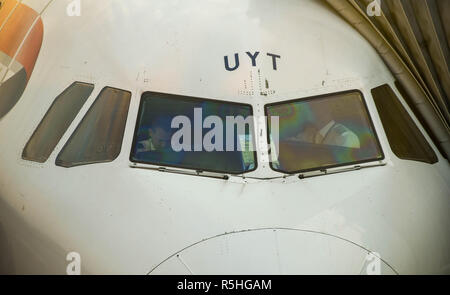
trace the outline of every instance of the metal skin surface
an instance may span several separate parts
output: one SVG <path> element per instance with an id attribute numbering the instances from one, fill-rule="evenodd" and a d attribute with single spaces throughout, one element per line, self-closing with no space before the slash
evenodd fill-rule
<path id="1" fill-rule="evenodd" d="M 438 156 L 439 162 L 434 165 L 399 159 L 392 153 L 369 90 L 386 83 L 401 97 L 394 85 L 394 78 L 369 43 L 322 1 L 304 0 L 175 1 L 119 0 L 81 1 L 81 16 L 67 16 L 66 9 L 70 1 L 44 1 L 23 1 L 40 9 L 44 31 L 42 45 L 33 73 L 20 100 L 0 121 L 0 273 L 35 274 L 66 274 L 68 252 L 76 251 L 81 255 L 81 274 L 253 274 L 364 274 L 368 252 L 380 253 L 382 274 L 415 274 L 450 273 L 450 170 L 448 162 L 439 153 L 402 98 L 401 102 L 412 116 Z M 264 104 L 357 89 L 363 94 L 385 156 L 382 166 L 309 178 L 286 177 L 272 170 L 258 152 L 258 168 L 245 178 L 233 176 L 226 180 L 163 172 L 149 169 L 132 168 L 129 159 L 141 93 L 148 91 L 176 94 L 252 104 L 255 115 L 264 115 Z M 57 156 L 100 92 L 106 86 L 130 91 L 132 95 L 120 155 L 112 162 L 65 168 L 54 165 Z M 21 158 L 24 147 L 55 98 L 74 81 L 95 84 L 93 92 L 45 163 L 26 161 Z M 234 66 L 236 52 L 239 58 L 239 67 L 232 71 L 225 69 L 224 57 L 228 56 L 229 66 Z M 254 66 L 246 52 L 260 51 Z M 267 140 L 265 130 L 257 130 L 258 139 Z M 279 55 L 274 70 L 273 55 Z"/>

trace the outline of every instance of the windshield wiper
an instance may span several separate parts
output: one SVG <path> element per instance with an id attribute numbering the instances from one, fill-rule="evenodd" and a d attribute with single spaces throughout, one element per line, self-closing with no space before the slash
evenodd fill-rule
<path id="1" fill-rule="evenodd" d="M 386 164 L 385 162 L 381 162 L 373 164 L 359 165 L 333 168 L 316 170 L 302 173 L 297 176 L 301 179 L 302 179 L 319 176 L 327 175 L 345 172 L 359 170 L 367 168 L 383 166 L 387 165 Z"/>
<path id="2" fill-rule="evenodd" d="M 206 171 L 198 170 L 188 170 L 172 168 L 164 167 L 159 166 L 159 167 L 154 166 L 140 165 L 137 163 L 133 163 L 129 166 L 132 168 L 136 168 L 147 169 L 162 172 L 172 173 L 179 174 L 204 177 L 226 180 L 227 180 L 231 177 L 230 176 L 226 174 Z"/>

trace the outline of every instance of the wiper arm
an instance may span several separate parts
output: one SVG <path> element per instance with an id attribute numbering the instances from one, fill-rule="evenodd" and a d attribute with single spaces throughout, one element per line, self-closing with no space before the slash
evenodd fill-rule
<path id="1" fill-rule="evenodd" d="M 308 172 L 305 172 L 298 175 L 299 178 L 302 179 L 319 176 L 327 175 L 345 172 L 359 170 L 367 168 L 383 166 L 387 165 L 386 164 L 385 162 L 379 162 L 379 163 L 363 165 L 357 165 L 348 167 L 342 167 L 325 169 L 321 169 Z"/>
<path id="2" fill-rule="evenodd" d="M 172 173 L 179 174 L 195 176 L 206 177 L 218 179 L 228 180 L 229 179 L 229 175 L 220 173 L 203 171 L 199 170 L 193 171 L 195 170 L 188 170 L 172 168 L 162 167 L 150 166 L 144 165 L 140 165 L 136 163 L 133 163 L 129 166 L 132 168 L 136 168 L 147 169 L 162 172 Z"/>

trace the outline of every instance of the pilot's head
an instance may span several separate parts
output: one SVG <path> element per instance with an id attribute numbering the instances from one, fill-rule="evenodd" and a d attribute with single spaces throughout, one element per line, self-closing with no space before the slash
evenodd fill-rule
<path id="1" fill-rule="evenodd" d="M 148 131 L 153 145 L 156 150 L 163 150 L 169 148 L 171 144 L 171 137 L 172 133 L 171 128 L 171 119 L 164 117 L 157 117 L 152 123 Z"/>

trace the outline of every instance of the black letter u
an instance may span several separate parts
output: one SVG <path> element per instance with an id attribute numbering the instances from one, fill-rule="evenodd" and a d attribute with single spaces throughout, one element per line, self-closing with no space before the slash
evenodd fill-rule
<path id="1" fill-rule="evenodd" d="M 225 68 L 228 71 L 233 71 L 239 67 L 239 60 L 238 53 L 236 53 L 234 54 L 235 60 L 235 66 L 232 68 L 230 68 L 228 60 L 228 56 L 224 56 Z"/>

